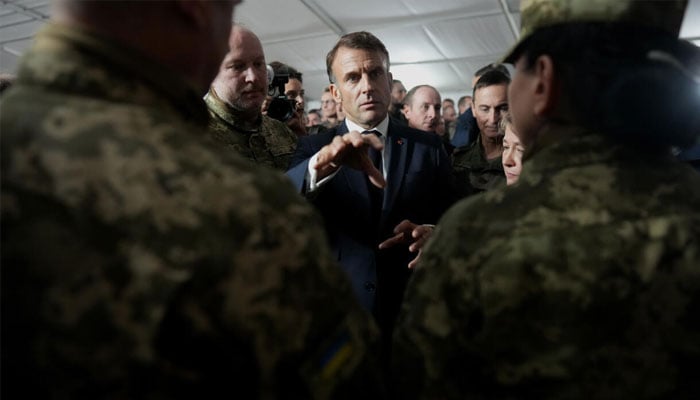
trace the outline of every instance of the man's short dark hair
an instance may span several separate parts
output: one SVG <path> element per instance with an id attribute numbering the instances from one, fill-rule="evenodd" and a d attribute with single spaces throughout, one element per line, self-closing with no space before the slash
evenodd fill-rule
<path id="1" fill-rule="evenodd" d="M 507 76 L 510 77 L 510 74 L 507 68 L 503 64 L 493 63 L 482 67 L 474 73 L 474 77 L 480 77 L 487 73 L 487 72 L 495 70 L 498 71 Z"/>
<path id="2" fill-rule="evenodd" d="M 389 54 L 385 46 L 377 37 L 370 33 L 365 31 L 360 31 L 347 34 L 341 37 L 332 49 L 327 55 L 326 59 L 327 71 L 330 83 L 334 83 L 335 78 L 332 71 L 332 66 L 337 52 L 340 47 L 370 51 L 378 51 L 386 58 L 386 69 L 389 70 Z"/>
<path id="3" fill-rule="evenodd" d="M 278 73 L 287 74 L 290 79 L 296 79 L 303 83 L 302 73 L 290 66 L 278 61 L 274 61 L 269 64 L 273 69 L 274 73 L 277 75 Z"/>
<path id="4" fill-rule="evenodd" d="M 491 69 L 480 77 L 476 83 L 474 87 L 472 96 L 475 101 L 476 97 L 476 93 L 479 89 L 490 86 L 499 85 L 509 85 L 511 81 L 509 75 L 504 73 L 498 69 Z"/>
<path id="5" fill-rule="evenodd" d="M 468 100 L 472 98 L 472 96 L 464 95 L 466 96 L 461 96 L 458 100 L 458 107 L 461 107 L 467 105 L 468 101 Z"/>

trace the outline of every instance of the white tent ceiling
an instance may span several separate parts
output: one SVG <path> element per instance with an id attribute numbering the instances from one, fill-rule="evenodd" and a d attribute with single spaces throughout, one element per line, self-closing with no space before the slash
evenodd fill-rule
<path id="1" fill-rule="evenodd" d="M 470 90 L 471 76 L 478 68 L 499 58 L 515 41 L 519 27 L 518 0 L 247 0 L 236 9 L 235 20 L 256 32 L 262 41 L 268 62 L 276 60 L 289 64 L 304 73 L 304 84 L 310 105 L 316 106 L 323 88 L 328 83 L 325 68 L 325 55 L 343 33 L 361 30 L 371 31 L 383 41 L 389 50 L 394 77 L 402 80 L 407 88 L 420 84 L 432 84 L 446 97 L 457 98 Z M 0 71 L 13 73 L 20 55 L 30 46 L 32 37 L 50 16 L 50 0 L 0 0 Z M 690 0 L 680 36 L 700 46 L 700 0 Z"/>

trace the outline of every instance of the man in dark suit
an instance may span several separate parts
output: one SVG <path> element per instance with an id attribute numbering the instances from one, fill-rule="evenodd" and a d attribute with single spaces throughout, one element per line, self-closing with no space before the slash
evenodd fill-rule
<path id="1" fill-rule="evenodd" d="M 450 162 L 438 136 L 401 125 L 388 117 L 392 77 L 389 71 L 389 55 L 381 41 L 367 31 L 344 35 L 327 56 L 327 68 L 331 84 L 330 89 L 336 102 L 341 102 L 346 114 L 346 121 L 328 132 L 300 139 L 288 173 L 300 191 L 314 204 L 324 217 L 330 242 L 340 263 L 351 279 L 355 293 L 363 305 L 374 313 L 385 334 L 389 335 L 410 272 L 409 265 L 422 245 L 435 222 L 454 200 L 449 186 Z M 379 159 L 375 165 L 372 160 L 376 155 Z"/>

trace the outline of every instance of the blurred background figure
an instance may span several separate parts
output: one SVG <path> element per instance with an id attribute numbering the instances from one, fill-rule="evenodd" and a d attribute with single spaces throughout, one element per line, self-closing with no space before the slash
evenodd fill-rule
<path id="1" fill-rule="evenodd" d="M 307 115 L 307 128 L 311 128 L 313 126 L 322 124 L 321 123 L 321 114 L 319 110 L 317 109 L 310 109 Z"/>
<path id="2" fill-rule="evenodd" d="M 460 116 L 466 112 L 471 106 L 471 104 L 472 96 L 466 95 L 468 96 L 463 96 L 459 98 L 458 103 L 458 116 Z"/>
<path id="3" fill-rule="evenodd" d="M 457 114 L 454 106 L 448 104 L 447 106 L 442 109 L 442 113 L 443 123 L 445 131 L 448 135 L 446 140 L 450 141 L 454 135 L 456 127 Z"/>
<path id="4" fill-rule="evenodd" d="M 323 92 L 321 98 L 322 125 L 326 128 L 332 128 L 339 124 L 339 120 L 338 122 L 337 107 L 336 101 L 333 97 L 328 87 L 326 87 Z"/>
<path id="5" fill-rule="evenodd" d="M 406 122 L 405 117 L 403 113 L 404 101 L 407 91 L 405 87 L 401 81 L 397 79 L 392 79 L 391 99 L 391 103 L 389 107 L 389 116 L 399 121 Z"/>
<path id="6" fill-rule="evenodd" d="M 455 106 L 454 100 L 450 98 L 445 98 L 442 102 L 442 109 L 444 109 L 446 107 L 450 106 L 454 108 Z"/>
<path id="7" fill-rule="evenodd" d="M 7 90 L 12 84 L 16 78 L 14 75 L 4 73 L 0 73 L 0 94 L 1 94 Z"/>
<path id="8" fill-rule="evenodd" d="M 505 113 L 499 125 L 499 130 L 503 136 L 502 146 L 503 148 L 502 162 L 507 185 L 511 185 L 517 182 L 522 170 L 522 159 L 525 149 L 520 140 L 513 130 L 512 118 L 510 113 Z"/>

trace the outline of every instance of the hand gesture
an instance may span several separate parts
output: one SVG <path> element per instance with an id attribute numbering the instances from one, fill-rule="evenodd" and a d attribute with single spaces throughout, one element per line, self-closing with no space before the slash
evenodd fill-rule
<path id="1" fill-rule="evenodd" d="M 334 172 L 342 165 L 365 172 L 368 176 L 372 184 L 380 188 L 384 188 L 386 184 L 382 171 L 378 170 L 373 164 L 368 155 L 368 150 L 370 146 L 378 150 L 383 149 L 383 145 L 380 139 L 374 134 L 363 134 L 357 131 L 353 131 L 340 136 L 335 136 L 332 142 L 322 148 L 318 153 L 316 163 L 313 167 L 317 170 L 319 179 L 323 178 Z"/>

